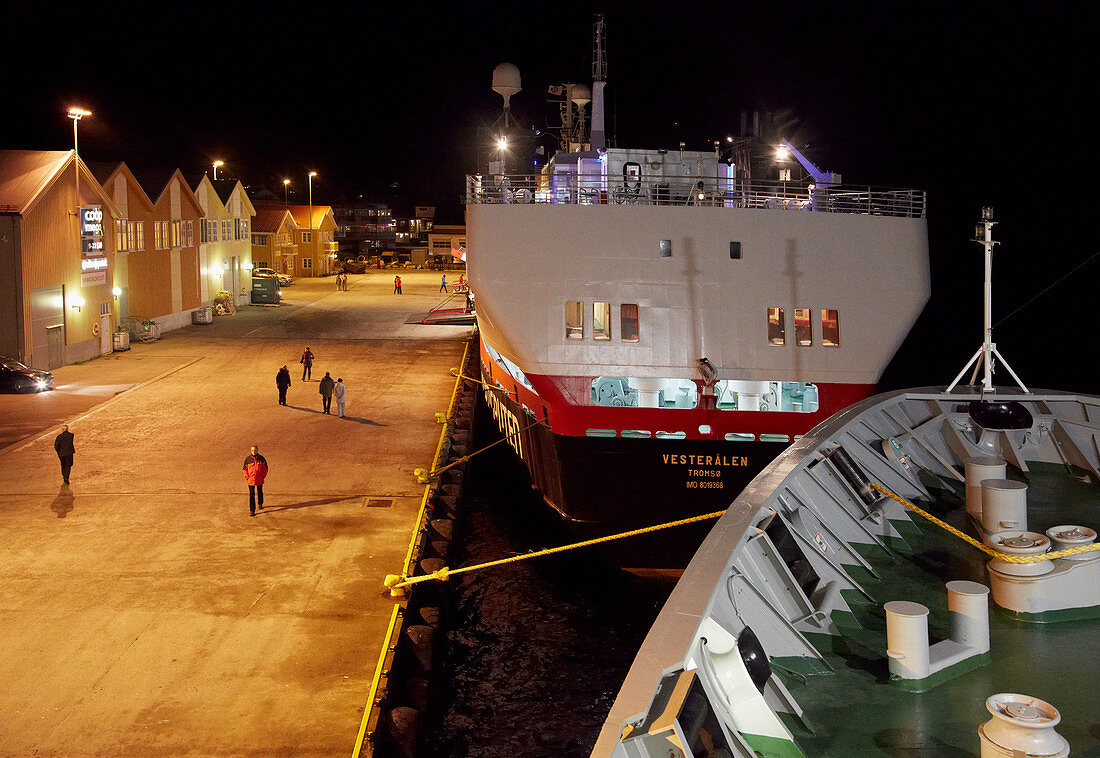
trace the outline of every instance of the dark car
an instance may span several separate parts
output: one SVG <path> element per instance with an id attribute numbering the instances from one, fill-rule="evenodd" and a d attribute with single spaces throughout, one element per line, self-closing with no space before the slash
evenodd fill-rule
<path id="1" fill-rule="evenodd" d="M 54 389 L 54 376 L 49 372 L 28 367 L 16 360 L 0 356 L 0 391 L 22 393 L 31 393 L 45 391 Z"/>

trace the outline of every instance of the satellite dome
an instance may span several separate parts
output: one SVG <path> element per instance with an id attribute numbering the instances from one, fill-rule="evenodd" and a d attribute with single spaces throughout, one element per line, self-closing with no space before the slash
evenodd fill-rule
<path id="1" fill-rule="evenodd" d="M 592 101 L 592 97 L 591 89 L 587 85 L 581 84 L 573 85 L 571 98 L 572 102 L 582 107 Z"/>
<path id="2" fill-rule="evenodd" d="M 511 63 L 502 63 L 494 68 L 492 78 L 492 89 L 504 98 L 506 109 L 510 104 L 510 97 L 521 90 L 521 79 L 519 69 Z"/>

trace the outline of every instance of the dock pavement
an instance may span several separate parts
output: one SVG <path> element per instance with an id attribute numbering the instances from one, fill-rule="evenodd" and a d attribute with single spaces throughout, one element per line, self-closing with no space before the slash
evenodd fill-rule
<path id="1" fill-rule="evenodd" d="M 430 462 L 441 430 L 434 413 L 445 410 L 469 327 L 412 325 L 410 315 L 443 303 L 438 272 L 402 272 L 404 295 L 393 295 L 392 270 L 350 276 L 349 292 L 337 292 L 333 278 L 295 280 L 278 307 L 245 306 L 236 314 L 168 333 L 159 341 L 55 371 L 58 390 L 38 395 L 0 396 L 0 756 L 330 756 L 351 754 L 392 604 L 381 584 L 402 562 L 422 492 L 411 471 Z M 251 518 L 241 464 L 254 443 L 270 465 L 264 510 Z M 322 414 L 318 383 L 327 371 L 348 386 L 347 419 Z M 63 487 L 53 440 L 64 422 L 75 435 L 76 456 L 69 487 Z M 292 375 L 287 407 L 278 406 L 275 374 L 286 363 Z M 299 357 L 307 345 L 316 356 L 311 381 L 302 383 Z"/>

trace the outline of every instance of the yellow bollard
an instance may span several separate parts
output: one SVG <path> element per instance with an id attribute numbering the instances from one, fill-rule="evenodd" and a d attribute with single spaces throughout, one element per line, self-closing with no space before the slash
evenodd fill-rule
<path id="1" fill-rule="evenodd" d="M 446 414 L 438 411 L 435 415 L 436 421 L 441 424 L 446 423 Z"/>
<path id="2" fill-rule="evenodd" d="M 429 473 L 426 469 L 422 468 L 416 468 L 413 473 L 419 483 L 428 483 L 430 479 Z"/>
<path id="3" fill-rule="evenodd" d="M 384 585 L 390 589 L 390 594 L 391 598 L 403 598 L 406 594 L 404 588 L 395 588 L 394 586 L 402 581 L 402 577 L 396 575 L 388 574 L 384 580 Z"/>

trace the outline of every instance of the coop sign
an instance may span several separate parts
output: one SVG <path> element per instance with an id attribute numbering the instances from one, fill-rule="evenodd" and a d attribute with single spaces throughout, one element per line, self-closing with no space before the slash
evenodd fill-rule
<path id="1" fill-rule="evenodd" d="M 104 218 L 101 206 L 82 206 L 79 210 L 79 218 L 81 261 L 81 286 L 87 286 L 106 283 L 106 270 L 109 266 L 104 241 Z"/>

